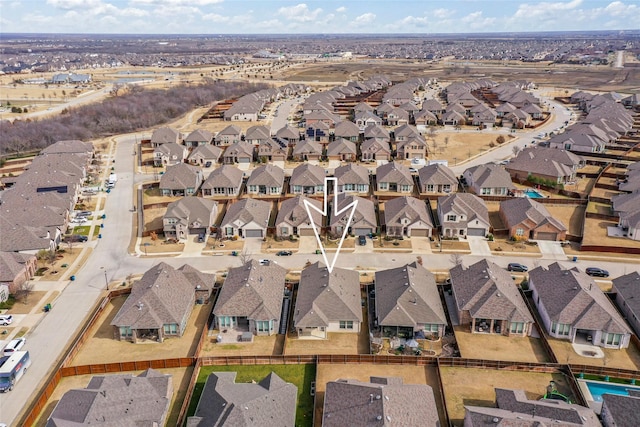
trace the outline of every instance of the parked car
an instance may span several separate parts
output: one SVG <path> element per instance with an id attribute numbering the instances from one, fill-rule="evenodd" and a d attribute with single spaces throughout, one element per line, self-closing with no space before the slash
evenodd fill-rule
<path id="1" fill-rule="evenodd" d="M 270 265 L 270 260 L 266 259 L 260 259 L 259 261 L 260 265 L 262 265 L 266 266 Z"/>
<path id="2" fill-rule="evenodd" d="M 292 255 L 292 251 L 286 250 L 281 250 L 276 253 L 277 256 L 290 256 Z"/>
<path id="3" fill-rule="evenodd" d="M 522 264 L 518 263 L 509 263 L 507 267 L 508 272 L 509 271 L 520 272 L 526 272 L 528 271 L 528 267 Z"/>
<path id="4" fill-rule="evenodd" d="M 0 315 L 0 325 L 6 326 L 11 324 L 13 320 L 13 319 L 12 315 Z"/>
<path id="5" fill-rule="evenodd" d="M 4 349 L 4 356 L 9 356 L 13 354 L 14 352 L 18 351 L 23 347 L 26 342 L 26 338 L 22 337 L 21 337 L 10 341 Z"/>
<path id="6" fill-rule="evenodd" d="M 594 267 L 590 267 L 585 270 L 585 271 L 587 275 L 595 277 L 609 277 L 609 272 L 606 270 L 600 268 Z"/>
<path id="7" fill-rule="evenodd" d="M 63 241 L 66 243 L 71 242 L 87 242 L 88 240 L 88 236 L 72 234 L 73 235 L 65 236 Z"/>
<path id="8" fill-rule="evenodd" d="M 211 161 L 207 161 L 204 166 L 207 168 L 211 167 L 212 163 Z"/>
<path id="9" fill-rule="evenodd" d="M 80 211 L 75 214 L 76 217 L 87 217 L 92 215 L 92 212 L 88 211 Z"/>
<path id="10" fill-rule="evenodd" d="M 367 242 L 366 241 L 366 236 L 362 235 L 361 235 L 359 236 L 358 237 L 358 244 L 361 246 L 365 246 Z"/>
<path id="11" fill-rule="evenodd" d="M 72 222 L 80 224 L 84 223 L 88 221 L 86 217 L 75 217 Z"/>
<path id="12" fill-rule="evenodd" d="M 205 241 L 205 237 L 206 237 L 205 233 L 200 233 L 198 236 L 198 243 L 203 243 Z"/>

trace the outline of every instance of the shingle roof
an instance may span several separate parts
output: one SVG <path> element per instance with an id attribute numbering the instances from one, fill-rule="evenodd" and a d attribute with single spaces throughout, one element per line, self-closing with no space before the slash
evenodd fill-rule
<path id="1" fill-rule="evenodd" d="M 486 224 L 490 224 L 488 210 L 483 200 L 474 194 L 468 193 L 457 193 L 446 196 L 438 197 L 438 211 L 443 213 L 454 212 L 459 214 L 463 214 L 467 217 L 466 221 L 469 222 L 474 219 L 480 219 Z"/>
<path id="2" fill-rule="evenodd" d="M 17 275 L 25 271 L 25 264 L 31 260 L 33 260 L 37 257 L 31 254 L 25 254 L 14 252 L 10 252 L 0 251 L 0 282 L 11 282 L 15 279 Z"/>
<path id="3" fill-rule="evenodd" d="M 349 205 L 354 201 L 358 202 L 350 224 L 349 226 L 354 229 L 359 228 L 371 228 L 375 229 L 377 225 L 374 204 L 371 200 L 364 198 L 346 194 L 345 192 L 338 195 L 338 211 L 342 211 L 345 207 Z M 349 217 L 349 210 L 338 216 L 332 214 L 336 211 L 332 206 L 329 223 L 332 228 L 338 225 L 344 226 Z"/>
<path id="4" fill-rule="evenodd" d="M 422 167 L 418 171 L 419 181 L 422 186 L 429 184 L 440 185 L 449 184 L 452 186 L 452 190 L 455 191 L 458 183 L 455 173 L 449 168 L 441 164 L 436 163 Z"/>
<path id="5" fill-rule="evenodd" d="M 247 185 L 263 185 L 277 187 L 282 187 L 284 182 L 284 171 L 279 167 L 272 164 L 266 164 L 254 169 L 247 181 Z"/>
<path id="6" fill-rule="evenodd" d="M 176 218 L 184 223 L 188 226 L 192 226 L 192 224 L 197 223 L 202 227 L 209 227 L 214 225 L 212 221 L 215 221 L 218 214 L 218 202 L 208 199 L 192 196 L 188 196 L 170 203 L 167 207 L 164 218 Z"/>
<path id="7" fill-rule="evenodd" d="M 334 170 L 334 175 L 337 179 L 339 184 L 369 184 L 369 170 L 362 166 L 355 163 L 349 163 L 345 165 L 338 167 Z"/>
<path id="8" fill-rule="evenodd" d="M 429 228 L 433 228 L 431 217 L 424 201 L 408 196 L 404 196 L 389 200 L 384 203 L 384 219 L 387 227 L 400 226 L 408 226 L 420 222 L 425 223 Z M 406 223 L 402 220 L 409 220 Z"/>
<path id="9" fill-rule="evenodd" d="M 334 135 L 338 137 L 356 137 L 361 133 L 358 127 L 355 123 L 348 121 L 342 121 L 335 125 Z"/>
<path id="10" fill-rule="evenodd" d="M 619 313 L 591 277 L 575 268 L 566 270 L 557 262 L 552 264 L 546 269 L 541 266 L 534 269 L 529 272 L 530 287 L 535 290 L 550 320 L 560 323 L 569 324 L 578 329 L 599 330 L 611 333 L 631 333 L 630 329 Z"/>
<path id="11" fill-rule="evenodd" d="M 44 148 L 39 155 L 48 154 L 78 153 L 94 153 L 94 145 L 90 142 L 86 142 L 79 140 L 62 140 L 64 141 L 59 141 Z"/>
<path id="12" fill-rule="evenodd" d="M 419 264 L 415 262 L 401 267 L 379 271 L 375 273 L 376 306 L 376 315 L 379 325 L 386 326 L 399 326 L 416 327 L 420 324 L 448 324 L 440 299 L 434 275 Z"/>
<path id="13" fill-rule="evenodd" d="M 300 137 L 298 130 L 288 125 L 285 125 L 285 126 L 277 131 L 275 136 L 279 138 L 288 139 L 299 139 Z"/>
<path id="14" fill-rule="evenodd" d="M 271 210 L 271 204 L 264 201 L 252 199 L 243 199 L 228 206 L 221 226 L 223 227 L 229 224 L 238 222 L 243 226 L 251 222 L 255 222 L 258 226 L 266 228 L 268 226 L 268 222 Z"/>
<path id="15" fill-rule="evenodd" d="M 606 393 L 602 395 L 603 408 L 606 408 L 606 412 L 608 416 L 614 422 L 610 424 L 610 426 L 631 427 L 638 425 L 638 415 L 640 412 L 640 396 L 630 396 Z"/>
<path id="16" fill-rule="evenodd" d="M 383 138 L 390 141 L 390 132 L 381 126 L 377 125 L 370 125 L 365 128 L 364 133 L 364 138 Z"/>
<path id="17" fill-rule="evenodd" d="M 327 156 L 337 156 L 343 154 L 351 154 L 355 156 L 357 152 L 356 146 L 354 142 L 338 137 L 332 142 L 328 144 L 327 149 Z"/>
<path id="18" fill-rule="evenodd" d="M 213 134 L 205 129 L 196 129 L 184 138 L 184 142 L 203 142 L 210 143 L 213 138 Z"/>
<path id="19" fill-rule="evenodd" d="M 195 288 L 183 273 L 165 263 L 161 262 L 147 271 L 139 281 L 133 284 L 131 293 L 110 324 L 116 326 L 127 326 L 133 329 L 155 329 L 162 328 L 164 324 L 181 324 L 186 312 L 190 312 L 194 304 Z"/>
<path id="20" fill-rule="evenodd" d="M 308 163 L 304 163 L 294 168 L 290 181 L 290 185 L 314 186 L 319 185 L 323 185 L 326 174 L 324 169 L 322 167 Z"/>
<path id="21" fill-rule="evenodd" d="M 517 288 L 513 283 L 510 273 L 490 261 L 484 259 L 466 268 L 459 264 L 450 270 L 450 275 L 453 291 L 458 309 L 468 311 L 473 318 L 485 318 L 505 320 L 512 322 L 533 322 L 534 320 Z"/>
<path id="22" fill-rule="evenodd" d="M 293 150 L 293 155 L 296 156 L 307 154 L 316 155 L 322 155 L 322 146 L 318 142 L 311 140 L 302 140 L 297 142 Z"/>
<path id="23" fill-rule="evenodd" d="M 376 138 L 367 138 L 361 145 L 361 151 L 364 155 L 364 153 L 376 153 L 380 152 L 388 154 L 392 153 L 391 152 L 389 146 L 388 140 L 384 139 Z"/>
<path id="24" fill-rule="evenodd" d="M 566 231 L 567 229 L 562 222 L 554 218 L 548 211 L 545 206 L 526 197 L 503 200 L 500 204 L 500 210 L 503 214 L 505 218 L 507 229 L 526 221 L 530 226 L 530 228 L 537 228 L 549 224 L 560 231 Z"/>
<path id="25" fill-rule="evenodd" d="M 188 158 L 190 159 L 201 157 L 204 159 L 211 159 L 217 161 L 221 156 L 223 151 L 220 147 L 212 145 L 206 144 L 208 145 L 199 145 L 190 153 Z"/>
<path id="26" fill-rule="evenodd" d="M 228 146 L 225 151 L 223 156 L 228 157 L 232 156 L 237 157 L 253 157 L 254 150 L 254 146 L 248 142 L 240 141 Z"/>
<path id="27" fill-rule="evenodd" d="M 485 164 L 483 165 L 474 166 L 465 170 L 463 175 L 472 179 L 467 179 L 468 183 L 478 188 L 515 188 L 512 183 L 510 175 L 502 166 L 494 164 Z"/>
<path id="28" fill-rule="evenodd" d="M 286 270 L 278 264 L 262 265 L 256 260 L 252 260 L 240 267 L 230 269 L 219 294 L 213 313 L 217 316 L 231 316 L 244 317 L 255 320 L 276 320 L 280 319 Z"/>
<path id="29" fill-rule="evenodd" d="M 242 170 L 232 165 L 223 165 L 215 169 L 214 169 L 202 185 L 201 188 L 211 189 L 217 187 L 232 188 L 236 188 L 240 186 L 242 182 L 243 174 Z"/>
<path id="30" fill-rule="evenodd" d="M 159 187 L 161 189 L 166 189 L 177 190 L 189 188 L 195 188 L 197 189 L 200 183 L 198 178 L 200 169 L 196 166 L 183 163 L 179 163 L 179 164 L 168 166 L 165 173 L 161 176 Z"/>
<path id="31" fill-rule="evenodd" d="M 324 399 L 324 405 L 322 425 L 326 427 L 341 427 L 348 426 L 353 427 L 376 426 L 423 426 L 436 427 L 440 426 L 437 408 L 432 388 L 424 384 L 403 384 L 402 378 L 387 377 L 380 378 L 372 377 L 369 383 L 351 379 L 341 379 L 327 383 Z"/>
<path id="32" fill-rule="evenodd" d="M 247 131 L 244 138 L 248 141 L 256 140 L 271 139 L 270 129 L 263 125 L 256 125 L 258 126 L 253 126 L 247 129 Z"/>
<path id="33" fill-rule="evenodd" d="M 136 427 L 158 425 L 164 424 L 173 390 L 172 377 L 151 369 L 149 369 L 137 376 L 124 374 L 120 375 L 114 374 L 93 377 L 85 389 L 73 389 L 65 393 L 56 406 L 47 423 L 47 427 L 66 427 L 97 424 L 107 426 Z"/>
<path id="34" fill-rule="evenodd" d="M 380 166 L 376 170 L 376 178 L 378 183 L 387 182 L 396 183 L 402 185 L 413 185 L 413 181 L 412 176 L 408 168 L 401 163 L 393 161 Z"/>
<path id="35" fill-rule="evenodd" d="M 196 409 L 194 416 L 188 418 L 186 427 L 202 427 L 217 426 L 234 427 L 275 426 L 293 426 L 295 422 L 297 387 L 291 383 L 287 383 L 273 372 L 257 383 L 235 383 L 236 372 L 214 372 L 208 377 Z"/>
<path id="36" fill-rule="evenodd" d="M 165 127 L 154 130 L 151 137 L 151 144 L 178 143 L 182 135 L 176 130 L 168 127 Z"/>
<path id="37" fill-rule="evenodd" d="M 362 322 L 362 313 L 359 278 L 359 272 L 335 267 L 330 274 L 324 265 L 317 262 L 302 270 L 295 307 L 294 324 L 296 328 L 329 326 L 329 322 L 336 322 L 341 320 Z"/>
<path id="38" fill-rule="evenodd" d="M 294 227 L 296 227 L 302 224 L 309 224 L 309 216 L 305 206 L 304 201 L 306 200 L 314 206 L 322 210 L 322 204 L 320 201 L 302 196 L 298 196 L 286 200 L 282 203 L 275 222 L 276 226 L 286 223 Z M 310 209 L 311 215 L 314 223 L 318 226 L 322 226 L 323 217 L 319 212 L 313 209 Z"/>

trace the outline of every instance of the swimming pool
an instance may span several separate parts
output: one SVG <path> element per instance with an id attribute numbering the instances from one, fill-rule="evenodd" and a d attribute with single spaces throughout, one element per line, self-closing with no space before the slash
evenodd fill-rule
<path id="1" fill-rule="evenodd" d="M 537 191 L 533 189 L 529 189 L 524 191 L 524 195 L 529 198 L 543 198 L 543 196 Z"/>
<path id="2" fill-rule="evenodd" d="M 635 386 L 627 384 L 612 383 L 596 381 L 584 380 L 584 381 L 591 396 L 591 400 L 588 395 L 584 397 L 590 400 L 597 402 L 602 402 L 602 395 L 606 394 L 629 395 L 628 389 L 638 390 L 636 391 L 640 392 L 640 387 Z"/>

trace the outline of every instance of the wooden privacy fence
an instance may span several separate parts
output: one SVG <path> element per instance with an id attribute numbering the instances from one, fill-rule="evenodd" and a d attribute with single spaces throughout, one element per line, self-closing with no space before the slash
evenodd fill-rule
<path id="1" fill-rule="evenodd" d="M 185 357 L 183 358 L 157 359 L 153 360 L 135 361 L 107 363 L 62 367 L 60 370 L 62 377 L 82 375 L 96 374 L 115 373 L 151 369 L 161 369 L 189 367 L 195 365 L 197 358 L 193 357 Z"/>

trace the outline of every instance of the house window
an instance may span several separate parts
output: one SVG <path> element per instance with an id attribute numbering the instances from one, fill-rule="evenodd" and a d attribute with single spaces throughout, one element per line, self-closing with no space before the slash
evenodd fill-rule
<path id="1" fill-rule="evenodd" d="M 524 330 L 524 322 L 512 322 L 510 325 L 510 332 L 513 333 L 522 334 Z"/>
<path id="2" fill-rule="evenodd" d="M 388 183 L 384 182 L 380 182 L 382 183 L 379 183 L 380 190 L 387 190 L 388 188 Z"/>
<path id="3" fill-rule="evenodd" d="M 166 335 L 177 335 L 178 333 L 178 324 L 173 323 L 171 324 L 167 324 L 163 325 L 164 333 Z"/>
<path id="4" fill-rule="evenodd" d="M 604 334 L 602 334 L 601 343 L 603 344 L 610 345 L 619 346 L 620 343 L 622 338 L 622 334 L 608 333 Z"/>
<path id="5" fill-rule="evenodd" d="M 234 325 L 234 318 L 230 316 L 219 316 L 218 319 L 218 325 L 220 328 L 225 327 L 230 327 Z"/>
<path id="6" fill-rule="evenodd" d="M 484 195 L 490 195 L 491 193 L 491 188 L 482 188 L 481 190 L 481 194 Z"/>
<path id="7" fill-rule="evenodd" d="M 516 231 L 516 236 L 523 236 L 524 234 L 524 229 L 520 228 L 517 228 Z"/>
<path id="8" fill-rule="evenodd" d="M 354 191 L 355 189 L 355 185 L 353 184 L 344 184 L 344 191 Z"/>
<path id="9" fill-rule="evenodd" d="M 249 192 L 254 193 L 256 193 L 258 190 L 258 186 L 256 185 L 250 185 L 249 188 Z"/>
<path id="10" fill-rule="evenodd" d="M 427 332 L 432 332 L 437 333 L 439 330 L 439 325 L 437 324 L 425 324 L 424 327 L 424 331 Z"/>
<path id="11" fill-rule="evenodd" d="M 456 215 L 447 215 L 447 221 L 456 221 Z"/>
<path id="12" fill-rule="evenodd" d="M 256 321 L 256 330 L 259 332 L 270 332 L 270 321 Z"/>
<path id="13" fill-rule="evenodd" d="M 270 187 L 270 193 L 273 194 L 279 194 L 280 192 L 278 187 Z"/>
<path id="14" fill-rule="evenodd" d="M 217 187 L 213 189 L 213 193 L 216 194 L 225 194 L 225 188 L 221 187 Z"/>
<path id="15" fill-rule="evenodd" d="M 353 321 L 340 321 L 339 324 L 339 328 L 341 329 L 345 329 L 352 330 L 353 328 Z"/>
<path id="16" fill-rule="evenodd" d="M 167 224 L 175 224 L 177 223 L 177 219 L 175 218 L 169 218 L 166 220 Z"/>
<path id="17" fill-rule="evenodd" d="M 281 227 L 280 234 L 283 235 L 288 235 L 289 233 L 289 228 L 287 227 Z"/>
<path id="18" fill-rule="evenodd" d="M 430 192 L 434 192 L 435 190 L 435 186 L 433 184 L 429 184 L 428 186 L 427 184 L 427 191 Z"/>
<path id="19" fill-rule="evenodd" d="M 446 184 L 442 186 L 443 192 L 447 192 L 447 193 L 451 191 L 451 186 L 450 184 Z"/>
<path id="20" fill-rule="evenodd" d="M 131 327 L 127 326 L 121 326 L 120 329 L 120 334 L 121 338 L 128 338 L 132 337 L 132 331 Z"/>
<path id="21" fill-rule="evenodd" d="M 294 185 L 293 190 L 294 193 L 302 193 L 303 187 L 299 185 Z"/>
<path id="22" fill-rule="evenodd" d="M 569 324 L 563 324 L 555 322 L 552 322 L 551 332 L 560 335 L 568 336 L 570 331 L 571 325 Z"/>
<path id="23" fill-rule="evenodd" d="M 234 230 L 233 227 L 226 227 L 225 230 L 225 235 L 230 236 L 232 236 L 234 234 Z"/>
<path id="24" fill-rule="evenodd" d="M 408 185 L 402 185 L 401 188 L 401 192 L 409 192 L 410 190 L 410 186 Z"/>

